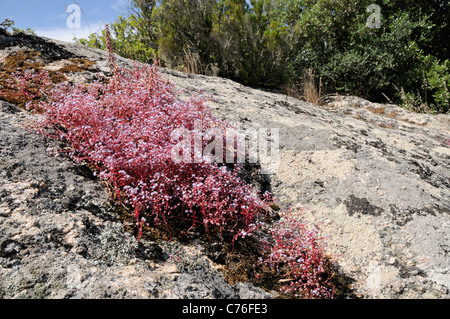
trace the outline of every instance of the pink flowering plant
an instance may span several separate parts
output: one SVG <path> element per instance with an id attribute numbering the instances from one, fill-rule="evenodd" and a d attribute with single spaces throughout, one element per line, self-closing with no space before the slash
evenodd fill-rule
<path id="1" fill-rule="evenodd" d="M 260 263 L 269 266 L 272 270 L 280 279 L 281 286 L 280 291 L 285 294 L 297 298 L 316 298 L 329 299 L 333 298 L 334 291 L 334 287 L 331 282 L 332 272 L 330 268 L 331 262 L 329 257 L 326 253 L 326 245 L 323 237 L 320 236 L 320 230 L 318 226 L 311 228 L 305 221 L 301 219 L 301 212 L 292 209 L 283 213 L 280 220 L 276 224 L 269 228 L 270 240 L 265 242 L 265 257 L 260 257 Z"/>
<path id="2" fill-rule="evenodd" d="M 164 80 L 155 66 L 137 64 L 132 68 L 116 68 L 116 74 L 108 84 L 98 82 L 79 85 L 59 84 L 50 92 L 48 101 L 42 102 L 39 107 L 45 115 L 40 123 L 41 131 L 48 135 L 49 128 L 53 129 L 52 137 L 67 141 L 73 149 L 72 156 L 78 160 L 87 161 L 96 167 L 100 178 L 113 185 L 117 196 L 126 203 L 133 207 L 137 223 L 142 227 L 145 220 L 167 225 L 170 219 L 184 220 L 192 227 L 202 225 L 208 234 L 213 230 L 220 235 L 224 229 L 236 234 L 249 231 L 259 213 L 263 212 L 266 206 L 251 186 L 245 184 L 237 175 L 235 170 L 208 161 L 175 163 L 172 159 L 172 150 L 179 141 L 171 139 L 172 132 L 182 127 L 193 134 L 204 134 L 207 128 L 219 127 L 226 131 L 227 124 L 213 117 L 206 103 L 208 97 L 201 95 L 185 100 L 179 98 L 172 84 Z M 203 132 L 195 132 L 194 121 L 202 120 Z M 207 143 L 205 138 L 203 146 Z"/>

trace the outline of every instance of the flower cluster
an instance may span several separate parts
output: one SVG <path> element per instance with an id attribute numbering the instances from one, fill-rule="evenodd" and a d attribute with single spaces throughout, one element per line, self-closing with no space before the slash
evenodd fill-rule
<path id="1" fill-rule="evenodd" d="M 77 159 L 87 161 L 98 168 L 98 176 L 113 185 L 116 193 L 119 198 L 134 208 L 137 223 L 142 229 L 142 216 L 147 220 L 167 224 L 171 218 L 186 221 L 190 227 L 202 225 L 209 235 L 212 230 L 219 235 L 224 229 L 238 235 L 242 230 L 248 232 L 258 213 L 263 211 L 265 204 L 255 193 L 254 189 L 239 178 L 235 169 L 204 161 L 193 163 L 175 163 L 171 157 L 173 148 L 177 142 L 171 139 L 171 133 L 181 127 L 186 128 L 194 134 L 194 121 L 203 120 L 203 133 L 210 127 L 220 127 L 225 129 L 229 125 L 212 116 L 206 104 L 207 97 L 201 95 L 185 100 L 179 98 L 172 84 L 162 78 L 155 66 L 137 64 L 131 69 L 117 67 L 115 79 L 108 84 L 96 82 L 89 85 L 81 84 L 77 85 L 59 84 L 51 91 L 49 100 L 39 104 L 45 115 L 40 123 L 42 128 L 53 129 L 52 136 L 68 142 L 73 148 L 72 156 Z"/>
<path id="2" fill-rule="evenodd" d="M 260 262 L 267 265 L 271 268 L 282 278 L 279 282 L 282 282 L 281 291 L 296 298 L 333 298 L 334 289 L 333 285 L 329 282 L 331 278 L 331 272 L 329 268 L 330 261 L 325 251 L 326 247 L 325 243 L 319 235 L 319 230 L 317 226 L 312 230 L 305 221 L 302 221 L 300 211 L 291 210 L 283 213 L 281 220 L 269 229 L 272 242 L 265 242 L 265 248 L 266 256 L 260 258 Z"/>

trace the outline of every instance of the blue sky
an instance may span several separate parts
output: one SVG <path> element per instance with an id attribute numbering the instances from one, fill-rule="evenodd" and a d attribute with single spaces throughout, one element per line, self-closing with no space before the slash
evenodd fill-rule
<path id="1" fill-rule="evenodd" d="M 25 0 L 0 0 L 0 23 L 8 18 L 16 22 L 14 26 L 22 29 L 31 28 L 39 35 L 65 41 L 71 41 L 75 36 L 79 38 L 86 37 L 91 33 L 96 32 L 103 28 L 104 24 L 113 22 L 119 15 L 127 15 L 127 6 L 128 0 Z M 65 9 L 70 5 L 77 3 L 82 9 L 80 20 L 81 24 L 81 28 L 70 28 L 67 23 L 69 16 Z M 73 18 L 69 20 L 75 21 Z"/>

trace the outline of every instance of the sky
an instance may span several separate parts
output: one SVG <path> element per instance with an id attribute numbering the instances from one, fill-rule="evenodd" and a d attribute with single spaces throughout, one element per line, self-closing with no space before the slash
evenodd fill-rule
<path id="1" fill-rule="evenodd" d="M 127 4 L 129 0 L 20 0 L 0 0 L 0 24 L 7 18 L 16 22 L 14 26 L 21 29 L 25 29 L 29 28 L 34 29 L 37 35 L 64 41 L 73 41 L 73 37 L 82 38 L 87 38 L 89 34 L 97 32 L 103 28 L 105 24 L 114 22 L 116 18 L 122 15 L 128 15 Z M 77 11 L 76 4 L 80 9 L 79 19 L 77 19 Z"/>

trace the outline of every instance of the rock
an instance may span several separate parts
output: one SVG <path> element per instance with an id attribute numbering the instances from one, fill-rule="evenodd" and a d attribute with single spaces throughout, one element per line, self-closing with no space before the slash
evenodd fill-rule
<path id="1" fill-rule="evenodd" d="M 153 242 L 145 244 L 145 245 L 141 242 L 140 242 L 136 251 L 137 256 L 146 260 L 158 260 L 167 259 L 167 258 L 164 254 L 162 249 L 161 248 L 157 243 Z"/>
<path id="2" fill-rule="evenodd" d="M 302 217 L 312 224 L 320 224 L 328 243 L 328 249 L 344 276 L 351 278 L 353 295 L 363 298 L 449 298 L 450 228 L 450 115 L 431 115 L 411 113 L 395 105 L 373 103 L 357 97 L 331 96 L 327 104 L 319 106 L 280 94 L 249 88 L 227 79 L 188 74 L 161 68 L 163 75 L 188 95 L 202 91 L 212 93 L 213 101 L 208 103 L 215 114 L 240 129 L 256 128 L 279 129 L 279 160 L 275 168 L 263 163 L 242 171 L 242 177 L 263 190 L 270 190 L 277 201 L 277 210 L 289 207 L 303 208 Z M 58 144 L 23 129 L 21 125 L 34 116 L 8 103 L 0 102 L 0 239 L 0 298 L 244 298 L 264 298 L 276 296 L 248 283 L 229 285 L 214 267 L 211 259 L 199 252 L 191 255 L 191 247 L 178 243 L 158 242 L 137 244 L 134 237 L 128 236 L 106 191 L 99 182 L 78 164 L 63 156 L 52 156 L 48 149 L 58 149 Z M 77 75 L 77 81 L 108 74 L 108 55 L 103 51 L 79 45 L 29 36 L 22 42 L 8 34 L 0 36 L 0 55 L 26 47 L 38 50 L 50 62 L 73 57 L 83 57 L 97 63 L 89 72 Z M 213 260 L 224 259 L 218 249 L 209 253 Z M 132 66 L 131 61 L 117 56 L 119 65 Z"/>
<path id="3" fill-rule="evenodd" d="M 391 257 L 391 259 L 390 257 L 387 263 L 391 265 L 394 265 L 397 261 L 395 257 Z"/>
<path id="4" fill-rule="evenodd" d="M 12 240 L 6 239 L 8 240 L 3 240 L 0 244 L 0 257 L 9 258 L 10 258 L 18 254 L 22 248 L 22 245 L 18 242 L 14 240 Z"/>
<path id="5" fill-rule="evenodd" d="M 168 254 L 158 243 L 142 241 L 138 247 L 136 238 L 126 232 L 120 220 L 115 206 L 105 188 L 76 163 L 66 156 L 48 156 L 47 148 L 57 148 L 57 142 L 50 141 L 21 127 L 21 123 L 31 119 L 32 115 L 0 100 L 0 194 L 2 202 L 0 220 L 0 298 L 165 298 L 169 296 L 176 298 L 210 296 L 240 298 L 240 293 L 249 293 L 245 290 L 226 283 L 222 276 L 206 262 L 201 263 L 201 277 L 198 272 L 198 259 L 187 254 L 183 259 L 183 270 L 179 271 L 179 264 L 167 258 Z M 193 278 L 197 278 L 189 287 L 197 287 L 189 293 L 180 288 L 180 283 L 187 283 Z M 247 288 L 258 297 L 268 295 L 261 288 Z M 155 261 L 154 268 L 147 265 L 149 260 Z M 179 244 L 178 250 L 181 255 L 185 247 Z M 154 287 L 148 283 L 158 283 Z"/>

